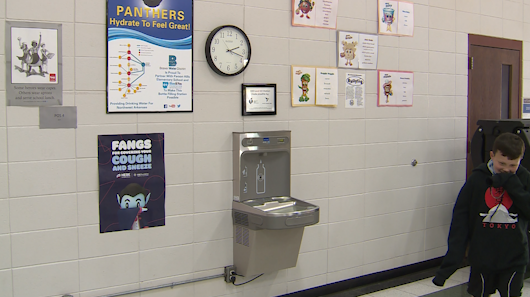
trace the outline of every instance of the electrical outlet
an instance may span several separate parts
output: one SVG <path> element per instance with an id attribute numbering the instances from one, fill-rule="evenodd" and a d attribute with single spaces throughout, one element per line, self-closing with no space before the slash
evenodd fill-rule
<path id="1" fill-rule="evenodd" d="M 224 278 L 225 282 L 230 283 L 232 283 L 236 276 L 235 267 L 236 266 L 227 266 L 225 267 L 224 268 Z"/>

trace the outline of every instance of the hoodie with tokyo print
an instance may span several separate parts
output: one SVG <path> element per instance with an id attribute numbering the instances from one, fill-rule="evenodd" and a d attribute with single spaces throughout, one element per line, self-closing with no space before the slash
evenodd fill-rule
<path id="1" fill-rule="evenodd" d="M 529 255 L 527 234 L 530 215 L 530 172 L 525 168 L 520 166 L 515 174 L 502 173 L 493 175 L 486 164 L 480 164 L 472 173 L 460 191 L 454 207 L 448 240 L 448 250 L 433 281 L 437 285 L 442 286 L 445 282 L 461 265 L 469 244 L 468 259 L 472 269 L 486 273 L 498 272 L 511 268 L 525 266 L 529 263 Z"/>

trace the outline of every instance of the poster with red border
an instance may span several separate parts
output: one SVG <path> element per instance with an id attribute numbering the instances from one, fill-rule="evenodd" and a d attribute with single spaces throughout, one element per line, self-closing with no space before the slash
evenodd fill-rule
<path id="1" fill-rule="evenodd" d="M 377 93 L 378 99 L 378 106 L 410 107 L 413 106 L 414 72 L 406 71 L 378 70 L 378 89 Z"/>
<path id="2" fill-rule="evenodd" d="M 313 27 L 317 28 L 336 29 L 337 25 L 338 5 L 338 0 L 292 0 L 292 26 Z"/>
<path id="3" fill-rule="evenodd" d="M 405 1 L 389 0 L 378 0 L 378 33 L 382 35 L 404 36 L 408 36 L 412 37 L 414 34 L 414 3 Z"/>

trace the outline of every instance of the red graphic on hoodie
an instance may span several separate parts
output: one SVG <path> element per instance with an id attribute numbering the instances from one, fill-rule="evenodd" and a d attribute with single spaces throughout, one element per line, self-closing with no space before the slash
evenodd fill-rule
<path id="1" fill-rule="evenodd" d="M 512 224 L 518 222 L 517 214 L 509 213 L 508 209 L 509 210 L 513 204 L 513 200 L 509 196 L 507 192 L 502 188 L 497 188 L 491 187 L 486 190 L 485 197 L 485 202 L 490 209 L 487 213 L 480 213 L 480 216 L 484 218 L 482 222 L 485 223 L 501 223 Z"/>
<path id="2" fill-rule="evenodd" d="M 485 201 L 489 208 L 492 208 L 498 205 L 501 201 L 502 199 L 502 204 L 507 208 L 505 209 L 510 209 L 513 203 L 513 201 L 509 196 L 507 192 L 501 187 L 500 188 L 496 188 L 490 187 L 486 192 L 485 197 Z"/>

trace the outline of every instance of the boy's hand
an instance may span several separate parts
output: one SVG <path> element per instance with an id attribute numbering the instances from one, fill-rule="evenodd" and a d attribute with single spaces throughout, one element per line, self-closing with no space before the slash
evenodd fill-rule
<path id="1" fill-rule="evenodd" d="M 496 188 L 501 187 L 505 184 L 507 180 L 511 178 L 513 176 L 515 176 L 515 174 L 511 173 L 498 173 L 500 174 L 495 174 L 492 176 L 488 178 L 487 183 Z"/>

